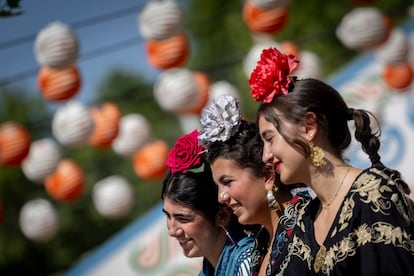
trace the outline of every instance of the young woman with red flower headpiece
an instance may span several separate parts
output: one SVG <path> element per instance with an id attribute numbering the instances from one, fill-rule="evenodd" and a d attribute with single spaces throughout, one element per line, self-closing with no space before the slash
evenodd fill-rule
<path id="1" fill-rule="evenodd" d="M 182 248 L 185 255 L 190 258 L 197 257 L 204 257 L 202 269 L 198 276 L 229 275 L 245 276 L 250 275 L 251 254 L 254 243 L 254 234 L 248 230 L 257 231 L 257 227 L 248 228 L 238 224 L 236 217 L 232 215 L 231 209 L 219 203 L 217 187 L 213 180 L 209 164 L 204 160 L 205 149 L 198 144 L 198 130 L 193 131 L 178 138 L 176 143 L 169 153 L 167 164 L 170 170 L 163 182 L 161 197 L 163 201 L 163 211 L 166 216 L 168 232 L 170 236 L 176 238 Z"/>
<path id="2" fill-rule="evenodd" d="M 202 112 L 201 119 L 202 129 L 199 136 L 200 143 L 208 148 L 207 158 L 211 166 L 215 182 L 219 188 L 219 201 L 231 207 L 233 214 L 237 216 L 239 223 L 247 225 L 259 223 L 262 227 L 256 236 L 255 248 L 252 255 L 252 275 L 269 275 L 274 264 L 279 263 L 278 257 L 282 251 L 286 249 L 292 226 L 295 225 L 296 213 L 307 197 L 297 195 L 293 197 L 291 192 L 275 178 L 272 168 L 265 165 L 261 159 L 262 148 L 263 144 L 260 137 L 257 125 L 253 122 L 249 122 L 242 119 L 242 115 L 238 106 L 238 100 L 231 96 L 221 96 Z M 279 220 L 284 221 L 280 224 L 279 235 L 274 235 Z"/>
<path id="3" fill-rule="evenodd" d="M 291 241 L 280 265 L 270 275 L 414 275 L 414 225 L 413 204 L 407 195 L 410 191 L 407 184 L 402 180 L 399 172 L 386 167 L 382 163 L 378 152 L 380 147 L 379 132 L 372 131 L 372 115 L 366 110 L 348 108 L 340 94 L 333 88 L 324 82 L 314 79 L 296 80 L 290 76 L 298 62 L 294 56 L 281 54 L 276 48 L 264 49 L 256 68 L 252 72 L 249 82 L 253 99 L 263 102 L 257 111 L 257 120 L 264 145 L 262 158 L 265 163 L 270 164 L 285 184 L 304 183 L 314 191 L 317 197 L 307 203 L 299 213 L 297 223 L 293 230 Z M 369 156 L 373 166 L 364 170 L 351 166 L 344 157 L 344 152 L 350 144 L 352 138 L 347 121 L 355 121 L 355 139 L 361 143 L 363 151 Z"/>

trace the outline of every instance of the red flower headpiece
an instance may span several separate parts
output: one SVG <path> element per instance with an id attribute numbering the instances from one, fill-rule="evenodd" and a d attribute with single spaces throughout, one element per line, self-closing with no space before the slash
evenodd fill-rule
<path id="1" fill-rule="evenodd" d="M 199 172 L 203 170 L 203 165 L 201 161 L 201 155 L 206 149 L 198 143 L 198 130 L 195 130 L 190 133 L 186 134 L 182 136 L 177 139 L 176 143 L 170 151 L 166 163 L 166 165 L 171 168 L 172 174 L 179 173 L 186 173 L 189 171 L 195 172 Z"/>
<path id="2" fill-rule="evenodd" d="M 249 84 L 251 88 L 251 93 L 255 101 L 261 101 L 265 103 L 270 103 L 275 95 L 284 95 L 288 93 L 288 88 L 291 81 L 289 75 L 297 66 L 299 62 L 293 54 L 285 55 L 275 48 L 269 48 L 263 50 L 256 67 L 252 72 L 249 80 Z"/>

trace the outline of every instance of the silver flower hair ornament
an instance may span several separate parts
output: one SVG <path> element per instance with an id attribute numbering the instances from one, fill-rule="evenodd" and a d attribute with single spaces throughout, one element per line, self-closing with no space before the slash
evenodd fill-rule
<path id="1" fill-rule="evenodd" d="M 211 105 L 203 110 L 200 121 L 203 128 L 199 134 L 199 143 L 207 148 L 209 144 L 218 141 L 226 141 L 232 137 L 237 131 L 242 119 L 242 114 L 239 108 L 239 102 L 237 98 L 227 95 L 223 95 L 213 101 Z"/>

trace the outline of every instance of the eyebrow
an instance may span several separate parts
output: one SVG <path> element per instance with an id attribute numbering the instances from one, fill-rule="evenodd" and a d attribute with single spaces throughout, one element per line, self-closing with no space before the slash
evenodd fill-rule
<path id="1" fill-rule="evenodd" d="M 175 217 L 191 218 L 194 218 L 194 216 L 195 215 L 191 214 L 175 213 L 171 214 L 168 212 L 163 208 L 162 211 L 164 214 Z"/>
<path id="2" fill-rule="evenodd" d="M 264 131 L 260 133 L 261 137 L 263 137 L 273 132 L 271 131 L 273 130 L 264 130 Z"/>

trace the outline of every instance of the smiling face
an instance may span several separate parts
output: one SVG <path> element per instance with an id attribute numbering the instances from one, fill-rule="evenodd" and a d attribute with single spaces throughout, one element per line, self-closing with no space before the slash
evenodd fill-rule
<path id="1" fill-rule="evenodd" d="M 220 202 L 231 207 L 233 212 L 238 218 L 239 223 L 244 224 L 266 224 L 268 217 L 265 215 L 271 213 L 267 202 L 267 191 L 265 187 L 265 177 L 258 178 L 248 169 L 243 169 L 237 166 L 234 161 L 220 157 L 219 156 L 211 165 L 214 180 L 219 188 L 218 196 Z M 223 193 L 227 196 L 222 197 Z"/>
<path id="2" fill-rule="evenodd" d="M 208 259 L 218 259 L 219 256 L 224 245 L 223 238 L 224 232 L 215 223 L 206 217 L 200 212 L 195 211 L 176 202 L 172 201 L 167 196 L 163 202 L 163 212 L 165 213 L 169 236 L 176 238 L 183 250 L 184 255 L 191 258 L 196 257 L 205 257 Z"/>
<path id="3" fill-rule="evenodd" d="M 258 124 L 261 137 L 264 144 L 262 158 L 264 163 L 271 164 L 274 169 L 280 176 L 281 181 L 286 184 L 304 183 L 304 178 L 300 172 L 307 171 L 306 167 L 309 166 L 308 162 L 303 154 L 289 144 L 271 122 L 267 121 L 263 116 L 260 116 Z"/>

